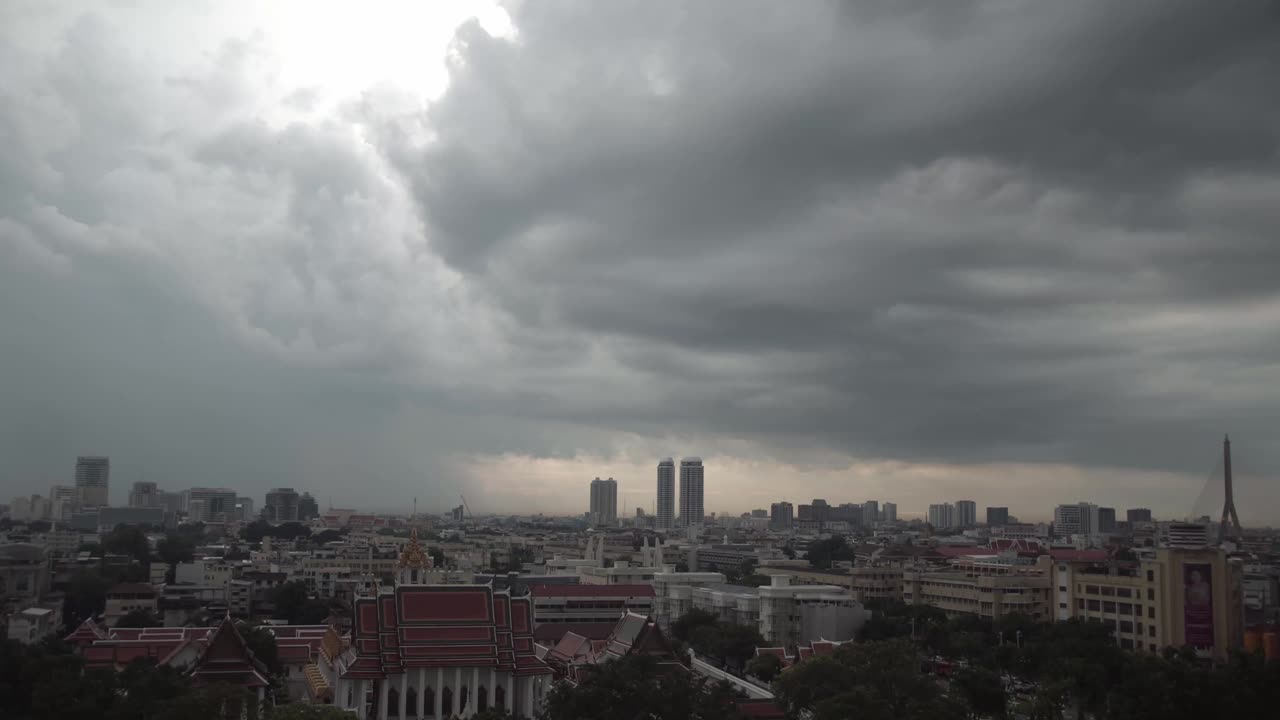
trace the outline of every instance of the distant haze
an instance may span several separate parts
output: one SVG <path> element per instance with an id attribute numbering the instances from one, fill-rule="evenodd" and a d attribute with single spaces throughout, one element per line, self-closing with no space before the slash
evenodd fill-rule
<path id="1" fill-rule="evenodd" d="M 748 0 L 464 3 L 42 2 L 0 2 L 0 500 L 72 482 L 76 455 L 110 455 L 113 502 L 124 503 L 129 483 L 227 486 L 258 498 L 275 485 L 313 492 L 322 506 L 445 510 L 464 492 L 473 512 L 586 512 L 591 477 L 616 477 L 622 516 L 651 508 L 657 459 L 696 453 L 706 460 L 706 512 L 739 512 L 777 502 L 895 500 L 902 516 L 921 515 L 929 503 L 967 499 L 1045 520 L 1056 503 L 1083 500 L 1170 517 L 1217 509 L 1195 507 L 1229 431 L 1236 445 L 1237 502 L 1244 524 L 1280 521 L 1280 235 L 1280 16 L 1272 3 L 1161 0 L 766 2 Z"/>

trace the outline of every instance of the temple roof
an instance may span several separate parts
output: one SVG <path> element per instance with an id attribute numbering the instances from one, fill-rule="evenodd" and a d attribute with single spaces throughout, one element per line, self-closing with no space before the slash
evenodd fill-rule
<path id="1" fill-rule="evenodd" d="M 224 682 L 252 688 L 269 686 L 268 671 L 261 661 L 256 658 L 236 628 L 230 617 L 226 617 L 216 629 L 198 658 L 190 675 L 193 681 L 198 684 L 216 682 Z"/>
<path id="2" fill-rule="evenodd" d="M 514 598 L 487 585 L 424 585 L 397 587 L 394 592 L 356 600 L 351 657 L 344 656 L 342 678 L 379 678 L 416 667 L 490 667 L 522 674 L 546 674 L 551 671 L 534 653 L 531 603 L 528 598 Z"/>
<path id="3" fill-rule="evenodd" d="M 411 529 L 410 542 L 400 551 L 398 562 L 398 568 L 403 569 L 413 569 L 424 570 L 433 568 L 433 562 L 429 555 L 424 551 L 418 541 L 416 527 Z"/>

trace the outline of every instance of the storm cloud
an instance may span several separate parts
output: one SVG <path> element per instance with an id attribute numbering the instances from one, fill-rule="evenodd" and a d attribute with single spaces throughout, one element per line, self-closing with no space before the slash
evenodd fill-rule
<path id="1" fill-rule="evenodd" d="M 15 5 L 0 22 L 0 315 L 1 449 L 16 493 L 61 480 L 78 453 L 105 452 L 171 486 L 225 484 L 251 491 L 282 483 L 389 507 L 412 493 L 451 502 L 454 490 L 482 481 L 490 508 L 517 510 L 518 487 L 554 464 L 585 477 L 630 471 L 636 498 L 649 491 L 648 458 L 690 452 L 722 460 L 723 511 L 748 510 L 732 491 L 785 475 L 791 494 L 855 502 L 900 487 L 909 506 L 968 496 L 1038 516 L 1059 500 L 1086 499 L 1188 511 L 1230 431 L 1253 499 L 1269 501 L 1280 452 L 1269 436 L 1280 415 L 1280 7 L 1271 2 L 586 2 L 508 3 L 511 32 L 492 34 L 476 20 L 463 23 L 440 53 L 449 84 L 437 96 L 389 83 L 331 91 L 289 82 L 289 56 L 251 22 L 231 22 L 205 53 L 184 52 L 141 31 L 151 25 L 177 34 L 199 21 L 179 11 L 57 12 Z M 863 471 L 882 477 L 928 477 L 928 483 L 876 486 Z M 580 511 L 573 493 L 541 507 Z M 360 53 L 335 36 L 333 53 Z"/>

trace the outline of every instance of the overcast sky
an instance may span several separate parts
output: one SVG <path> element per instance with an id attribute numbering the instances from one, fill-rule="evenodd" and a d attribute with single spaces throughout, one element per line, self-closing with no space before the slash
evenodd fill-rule
<path id="1" fill-rule="evenodd" d="M 908 516 L 934 502 L 974 499 L 1032 520 L 1076 499 L 1177 517 L 1221 507 L 1200 491 L 1218 463 L 1223 432 L 1234 437 L 1240 515 L 1246 524 L 1280 520 L 1280 15 L 1274 2 L 1053 1 L 675 2 L 378 3 L 74 2 L 11 0 L 0 8 L 0 500 L 71 482 L 76 454 L 109 454 L 115 502 L 140 478 L 168 487 L 227 486 L 259 498 L 268 487 L 290 485 L 341 507 L 446 509 L 462 490 L 474 511 L 586 511 L 590 478 L 615 476 L 626 515 L 653 503 L 654 467 L 660 457 L 699 454 L 706 460 L 707 511 L 738 512 L 776 502 L 891 500 Z"/>

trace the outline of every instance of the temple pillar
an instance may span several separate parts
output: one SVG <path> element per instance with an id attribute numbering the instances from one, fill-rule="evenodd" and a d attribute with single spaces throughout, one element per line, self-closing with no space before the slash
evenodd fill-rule
<path id="1" fill-rule="evenodd" d="M 403 720 L 407 717 L 407 696 L 408 672 L 402 672 L 400 676 L 399 687 L 399 717 Z"/>
<path id="2" fill-rule="evenodd" d="M 426 687 L 425 668 L 420 667 L 418 671 L 417 696 L 417 702 L 416 715 L 420 720 L 425 717 L 425 693 Z"/>
<path id="3" fill-rule="evenodd" d="M 359 720 L 367 720 L 367 704 L 366 700 L 367 694 L 367 680 L 361 679 L 356 684 L 356 689 L 355 696 L 357 715 Z"/>
<path id="4" fill-rule="evenodd" d="M 488 708 L 496 708 L 496 685 L 497 681 L 496 676 L 496 669 L 490 666 L 489 673 L 489 677 L 487 685 L 488 695 Z"/>
<path id="5" fill-rule="evenodd" d="M 474 667 L 473 672 L 470 690 L 471 699 L 469 703 L 467 716 L 469 717 L 478 712 L 479 704 L 479 688 L 480 684 L 479 677 L 479 667 Z"/>
<path id="6" fill-rule="evenodd" d="M 460 717 L 462 716 L 462 704 L 463 699 L 462 692 L 462 683 L 461 668 L 456 666 L 455 673 L 453 695 L 454 714 Z"/>
<path id="7" fill-rule="evenodd" d="M 437 668 L 436 684 L 434 691 L 434 715 L 437 720 L 442 720 L 443 679 L 443 668 Z"/>
<path id="8" fill-rule="evenodd" d="M 531 718 L 535 717 L 534 700 L 534 676 L 529 676 L 525 678 L 525 704 L 527 717 Z"/>
<path id="9" fill-rule="evenodd" d="M 507 707 L 506 709 L 513 718 L 517 716 L 517 704 L 513 684 L 514 672 L 508 672 L 506 679 L 506 687 L 505 700 Z"/>
<path id="10" fill-rule="evenodd" d="M 388 702 L 389 679 L 385 676 L 379 680 L 378 720 L 387 720 L 388 714 L 388 710 L 387 706 Z"/>

